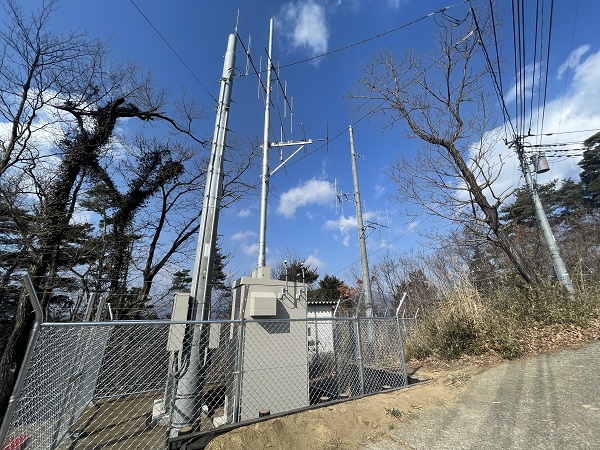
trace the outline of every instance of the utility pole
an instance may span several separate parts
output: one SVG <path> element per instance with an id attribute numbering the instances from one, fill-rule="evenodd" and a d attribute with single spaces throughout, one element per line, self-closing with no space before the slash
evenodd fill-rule
<path id="1" fill-rule="evenodd" d="M 231 99 L 235 62 L 236 34 L 230 34 L 225 56 L 213 138 L 205 189 L 195 262 L 193 270 L 188 312 L 188 320 L 208 320 L 211 300 L 211 286 L 217 235 L 218 220 L 223 186 L 223 161 Z M 182 357 L 182 371 L 177 386 L 177 392 L 172 413 L 170 435 L 176 437 L 182 427 L 191 426 L 195 423 L 203 402 L 202 392 L 204 380 L 203 360 L 208 338 L 208 324 L 186 324 Z"/>
<path id="2" fill-rule="evenodd" d="M 363 289 L 363 296 L 365 308 L 365 313 L 366 317 L 373 317 L 372 296 L 371 283 L 368 264 L 366 244 L 366 230 L 363 224 L 362 210 L 358 177 L 356 162 L 356 155 L 354 150 L 353 129 L 351 124 L 349 127 L 351 158 L 354 187 L 354 200 L 356 208 L 356 212 L 361 265 Z"/>
<path id="3" fill-rule="evenodd" d="M 545 242 L 550 254 L 557 277 L 562 286 L 566 289 L 570 296 L 573 297 L 575 292 L 572 282 L 560 253 L 537 191 L 536 186 L 533 180 L 528 162 L 521 142 L 518 137 L 514 143 L 526 184 L 532 200 L 536 217 L 540 226 Z"/>

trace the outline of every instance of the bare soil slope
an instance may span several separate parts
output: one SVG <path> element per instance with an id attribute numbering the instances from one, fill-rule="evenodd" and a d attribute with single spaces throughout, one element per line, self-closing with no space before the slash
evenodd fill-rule
<path id="1" fill-rule="evenodd" d="M 503 361 L 497 354 L 489 353 L 478 357 L 466 357 L 454 362 L 446 362 L 433 359 L 410 362 L 408 368 L 413 377 L 430 381 L 403 389 L 374 395 L 259 423 L 234 430 L 213 440 L 206 448 L 210 450 L 305 449 L 350 449 L 361 448 L 388 435 L 389 431 L 401 426 L 408 421 L 417 420 L 423 412 L 442 407 L 455 400 L 467 389 L 472 378 L 488 368 Z M 573 327 L 549 327 L 531 330 L 519 336 L 525 348 L 525 357 L 584 345 L 588 342 L 600 339 L 600 320 L 595 320 L 587 328 Z M 397 448 L 403 448 L 399 442 Z"/>

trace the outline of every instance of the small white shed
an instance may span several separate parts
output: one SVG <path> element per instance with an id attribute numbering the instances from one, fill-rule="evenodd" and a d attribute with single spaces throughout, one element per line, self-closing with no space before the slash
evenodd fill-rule
<path id="1" fill-rule="evenodd" d="M 333 321 L 335 307 L 338 301 L 336 300 L 322 300 L 308 299 L 307 304 L 307 334 L 309 355 L 318 355 L 325 352 L 333 352 L 334 346 Z"/>

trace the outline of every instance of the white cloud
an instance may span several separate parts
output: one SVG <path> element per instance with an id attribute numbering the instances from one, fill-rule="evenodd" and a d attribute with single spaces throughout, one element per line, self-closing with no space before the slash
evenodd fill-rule
<path id="1" fill-rule="evenodd" d="M 297 208 L 313 204 L 325 206 L 331 204 L 335 198 L 335 191 L 332 183 L 322 180 L 312 179 L 297 187 L 293 188 L 281 195 L 277 209 L 277 213 L 289 219 L 294 216 Z"/>
<path id="2" fill-rule="evenodd" d="M 580 61 L 584 54 L 588 52 L 591 47 L 587 44 L 581 46 L 574 50 L 570 53 L 567 59 L 558 69 L 557 78 L 560 79 L 563 77 L 566 71 L 577 67 L 580 63 Z"/>
<path id="3" fill-rule="evenodd" d="M 342 242 L 344 246 L 349 247 L 349 240 L 350 232 L 357 231 L 357 221 L 356 216 L 347 216 L 342 215 L 336 219 L 327 220 L 324 225 L 324 229 L 339 231 L 339 233 L 342 238 Z M 364 213 L 363 216 L 363 222 L 375 218 L 375 213 Z M 337 239 L 337 236 L 334 236 L 334 239 Z"/>
<path id="4" fill-rule="evenodd" d="M 543 132 L 544 137 L 535 136 L 524 139 L 526 152 L 531 153 L 530 144 L 541 144 L 545 146 L 550 168 L 549 172 L 537 175 L 537 183 L 546 183 L 554 179 L 572 179 L 578 182 L 581 169 L 577 164 L 581 156 L 569 157 L 559 156 L 572 147 L 571 155 L 582 148 L 580 142 L 592 135 L 595 131 L 584 131 L 600 129 L 600 104 L 597 100 L 600 95 L 600 85 L 597 80 L 600 75 L 600 51 L 589 55 L 584 59 L 579 56 L 573 56 L 575 50 L 569 58 L 569 64 L 573 64 L 573 76 L 567 90 L 546 103 L 544 126 L 543 131 L 534 123 L 531 131 L 534 136 Z M 504 168 L 493 186 L 495 192 L 500 193 L 508 189 L 524 184 L 520 172 L 516 155 L 513 148 L 508 148 L 499 138 L 493 149 L 494 159 L 492 163 L 499 164 L 501 159 L 504 163 Z M 488 133 L 499 133 L 503 135 L 503 131 L 499 128 Z M 558 145 L 566 142 L 573 142 L 570 146 Z M 533 116 L 537 116 L 539 111 L 534 111 Z M 560 151 L 553 152 L 552 148 Z M 580 50 L 581 54 L 586 53 Z"/>
<path id="5" fill-rule="evenodd" d="M 405 3 L 406 0 L 387 0 L 389 5 L 393 8 L 399 8 L 401 4 Z"/>
<path id="6" fill-rule="evenodd" d="M 416 228 L 416 227 L 420 225 L 420 222 L 418 221 L 410 221 L 412 222 L 408 223 L 406 232 L 409 232 Z"/>
<path id="7" fill-rule="evenodd" d="M 248 230 L 246 231 L 240 231 L 234 234 L 230 237 L 231 240 L 240 242 L 245 241 L 248 239 L 253 238 L 257 236 L 257 233 Z"/>
<path id="8" fill-rule="evenodd" d="M 258 255 L 259 244 L 257 243 L 252 243 L 254 244 L 243 245 L 242 248 L 243 253 L 247 255 Z"/>
<path id="9" fill-rule="evenodd" d="M 375 198 L 378 199 L 385 195 L 386 191 L 386 189 L 384 186 L 380 185 L 376 185 L 375 188 Z"/>
<path id="10" fill-rule="evenodd" d="M 325 8 L 312 0 L 305 1 L 299 0 L 285 4 L 281 9 L 280 13 L 281 29 L 288 38 L 293 49 L 304 49 L 313 55 L 326 52 L 328 48 L 329 29 L 327 25 Z"/>
<path id="11" fill-rule="evenodd" d="M 237 216 L 241 218 L 245 218 L 251 216 L 252 214 L 251 210 L 248 208 L 244 208 L 238 212 Z"/>
<path id="12" fill-rule="evenodd" d="M 251 256 L 258 255 L 259 243 L 255 241 L 259 234 L 255 232 L 248 230 L 243 231 L 239 231 L 234 234 L 230 238 L 230 240 L 238 243 L 238 247 L 243 254 Z"/>
<path id="13" fill-rule="evenodd" d="M 530 98 L 532 93 L 531 90 L 532 84 L 534 81 L 534 73 L 535 75 L 535 82 L 536 86 L 542 79 L 541 67 L 539 63 L 534 64 L 530 64 L 525 67 L 523 75 L 525 82 L 524 90 L 526 98 Z M 521 90 L 522 78 L 520 73 L 515 83 L 504 95 L 504 99 L 507 104 L 515 101 L 515 97 L 517 89 Z M 536 95 L 535 91 L 533 94 Z"/>
<path id="14" fill-rule="evenodd" d="M 305 263 L 312 268 L 314 268 L 318 270 L 321 270 L 325 265 L 324 261 L 321 260 L 318 256 L 311 254 L 306 258 Z"/>

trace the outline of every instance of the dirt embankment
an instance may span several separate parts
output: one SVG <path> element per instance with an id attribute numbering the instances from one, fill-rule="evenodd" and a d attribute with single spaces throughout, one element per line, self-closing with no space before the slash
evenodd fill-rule
<path id="1" fill-rule="evenodd" d="M 239 428 L 215 439 L 207 446 L 207 450 L 262 449 L 294 450 L 303 449 L 323 450 L 360 448 L 387 435 L 389 431 L 419 417 L 423 412 L 446 405 L 456 399 L 466 390 L 472 377 L 490 367 L 501 363 L 502 359 L 496 354 L 488 353 L 477 357 L 464 357 L 457 361 L 449 362 L 432 359 L 409 362 L 408 369 L 414 378 L 428 382 L 399 390 L 383 393 L 320 408 Z M 526 331 L 519 337 L 525 350 L 525 357 L 584 345 L 590 341 L 600 339 L 600 320 L 595 320 L 587 327 L 547 327 Z"/>

